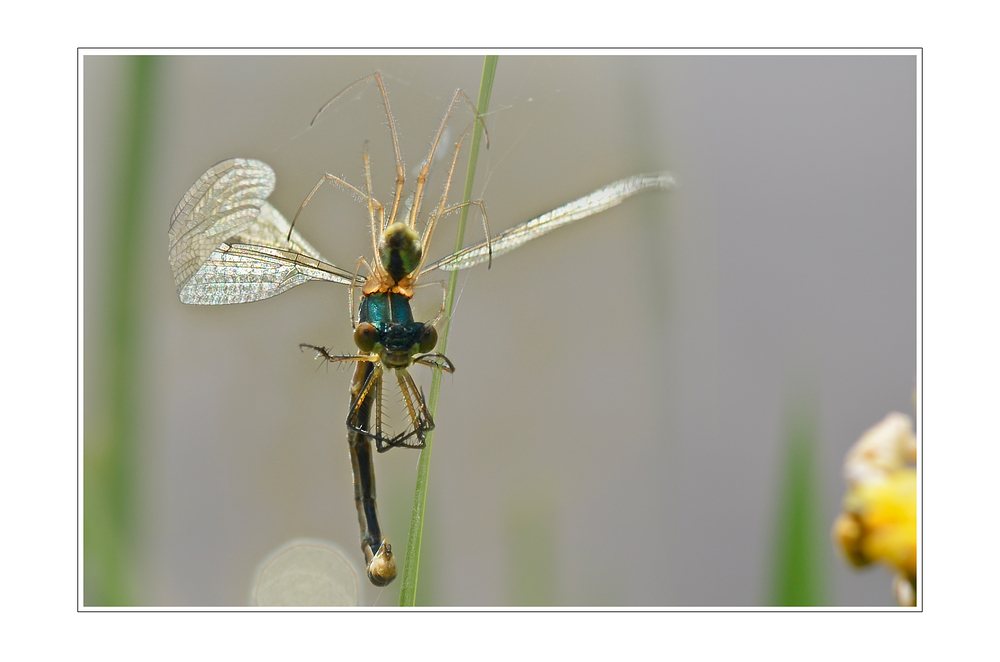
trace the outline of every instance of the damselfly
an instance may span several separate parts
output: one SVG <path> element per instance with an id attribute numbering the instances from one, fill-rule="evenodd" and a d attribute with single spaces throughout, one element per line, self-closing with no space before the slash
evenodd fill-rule
<path id="1" fill-rule="evenodd" d="M 371 582 L 385 587 L 397 575 L 391 546 L 378 525 L 371 441 L 379 453 L 394 447 L 423 448 L 426 435 L 435 425 L 422 393 L 407 370 L 414 363 L 454 373 L 454 365 L 445 355 L 432 352 L 438 340 L 435 326 L 444 314 L 444 308 L 429 322 L 416 322 L 409 306 L 417 280 L 433 270 L 456 271 L 486 262 L 560 226 L 610 208 L 646 188 L 671 188 L 675 179 L 667 172 L 628 177 L 491 237 L 482 201 L 448 204 L 449 189 L 463 141 L 478 122 L 485 131 L 485 123 L 463 91 L 456 91 L 417 177 L 408 212 L 401 213 L 405 176 L 394 121 L 381 77 L 377 72 L 350 85 L 323 106 L 315 117 L 353 86 L 372 79 L 379 86 L 395 153 L 396 177 L 393 198 L 388 208 L 373 197 L 367 142 L 363 154 L 366 183 L 363 191 L 337 176 L 324 174 L 301 204 L 291 223 L 267 201 L 277 182 L 273 170 L 261 160 L 231 159 L 213 166 L 188 190 L 173 213 L 169 229 L 169 258 L 182 303 L 213 305 L 250 302 L 270 298 L 306 281 L 328 281 L 349 285 L 349 308 L 358 354 L 337 355 L 320 346 L 301 344 L 328 362 L 356 362 L 347 425 L 362 546 Z M 360 196 L 367 204 L 374 258 L 371 264 L 360 258 L 353 272 L 331 264 L 294 229 L 295 220 L 324 182 L 332 182 Z M 435 225 L 444 215 L 474 204 L 480 208 L 488 239 L 424 266 Z M 459 104 L 471 106 L 476 117 L 454 145 L 441 197 L 418 234 L 416 227 L 431 164 L 450 118 Z M 383 426 L 383 384 L 386 371 L 394 373 L 405 410 L 406 427 L 395 434 Z M 356 317 L 353 291 L 359 286 L 362 292 Z M 358 274 L 363 264 L 369 275 Z"/>

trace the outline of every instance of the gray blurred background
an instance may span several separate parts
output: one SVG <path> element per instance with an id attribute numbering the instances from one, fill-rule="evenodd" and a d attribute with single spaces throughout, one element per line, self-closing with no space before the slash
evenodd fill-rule
<path id="1" fill-rule="evenodd" d="M 916 60 L 914 56 L 807 55 L 501 56 L 487 122 L 491 143 L 478 165 L 477 194 L 496 233 L 626 175 L 668 168 L 681 183 L 674 192 L 648 192 L 463 274 L 446 353 L 458 368 L 443 380 L 433 450 L 419 589 L 419 603 L 437 605 L 749 606 L 767 604 L 788 423 L 800 411 L 810 411 L 815 423 L 819 528 L 830 605 L 893 605 L 884 570 L 850 571 L 824 538 L 844 492 L 839 469 L 848 446 L 892 409 L 912 414 L 916 369 Z M 300 536 L 332 540 L 361 568 L 344 425 L 350 370 L 321 367 L 297 347 L 301 341 L 353 352 L 346 287 L 311 283 L 261 303 L 199 308 L 179 303 L 167 259 L 167 227 L 172 211 L 188 187 L 211 165 L 234 156 L 259 158 L 273 166 L 279 181 L 271 201 L 289 218 L 324 171 L 363 185 L 362 144 L 370 138 L 376 195 L 389 202 L 394 166 L 377 87 L 359 86 L 306 131 L 315 110 L 346 85 L 378 69 L 385 77 L 410 186 L 456 87 L 476 98 L 482 65 L 480 56 L 250 56 L 177 54 L 160 60 L 151 149 L 155 159 L 137 235 L 134 377 L 134 602 L 146 605 L 246 605 L 257 565 L 277 546 Z M 112 212 L 121 178 L 121 131 L 131 76 L 126 57 L 94 55 L 84 57 L 84 443 L 98 452 L 109 427 L 108 320 Z M 347 269 L 371 251 L 365 206 L 333 187 L 320 192 L 297 227 L 327 258 Z M 397 449 L 377 458 L 379 507 L 385 530 L 403 558 L 418 453 Z M 362 604 L 395 605 L 399 582 L 379 592 L 363 581 Z M 433 251 L 445 255 L 454 240 L 455 217 L 443 221 Z M 483 238 L 477 215 L 471 216 L 466 244 Z"/>

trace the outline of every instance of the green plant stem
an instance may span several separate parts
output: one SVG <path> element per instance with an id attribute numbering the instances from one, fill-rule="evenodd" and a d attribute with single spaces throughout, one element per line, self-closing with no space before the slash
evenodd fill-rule
<path id="1" fill-rule="evenodd" d="M 821 518 L 821 493 L 815 465 L 818 424 L 812 397 L 799 396 L 799 400 L 793 403 L 786 424 L 783 486 L 780 493 L 780 506 L 777 510 L 777 525 L 773 542 L 771 582 L 769 601 L 774 606 L 819 606 L 828 604 L 825 582 L 826 568 L 825 548 L 827 537 L 819 523 Z"/>
<path id="2" fill-rule="evenodd" d="M 409 533 L 399 596 L 399 606 L 415 606 L 420 555 L 433 435 L 432 431 L 426 438 L 426 443 L 419 459 Z M 455 243 L 455 252 L 464 246 L 464 234 L 472 193 L 482 133 L 482 125 L 477 121 L 474 126 L 463 200 L 466 205 L 461 211 Z M 490 97 L 497 64 L 498 56 L 485 56 L 477 107 L 479 117 L 485 117 L 488 110 Z M 444 327 L 440 334 L 439 351 L 445 354 L 457 281 L 458 271 L 452 271 L 449 276 L 445 304 Z M 428 404 L 431 415 L 435 417 L 441 378 L 441 370 L 434 370 Z"/>
<path id="3" fill-rule="evenodd" d="M 142 226 L 137 220 L 145 217 L 156 109 L 155 101 L 159 74 L 159 58 L 151 56 L 140 56 L 127 59 L 130 89 L 122 130 L 123 152 L 118 180 L 121 184 L 112 233 L 114 240 L 107 272 L 108 292 L 106 364 L 95 369 L 106 371 L 109 385 L 107 427 L 97 432 L 84 428 L 84 604 L 91 606 L 126 606 L 134 603 L 133 585 L 135 533 L 138 520 L 135 510 L 135 457 L 137 450 L 138 410 L 137 379 L 139 323 L 139 260 Z"/>

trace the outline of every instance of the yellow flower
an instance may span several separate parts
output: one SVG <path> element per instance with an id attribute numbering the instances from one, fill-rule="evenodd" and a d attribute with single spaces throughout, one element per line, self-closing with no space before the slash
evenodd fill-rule
<path id="1" fill-rule="evenodd" d="M 917 548 L 917 485 L 915 464 L 916 456 L 916 443 L 911 420 L 903 414 L 891 413 L 881 422 L 866 432 L 851 449 L 845 461 L 844 474 L 848 487 L 843 504 L 844 511 L 837 517 L 832 533 L 835 542 L 854 566 L 863 566 L 876 562 L 884 564 L 899 573 L 893 585 L 899 604 L 913 605 L 915 597 Z"/>

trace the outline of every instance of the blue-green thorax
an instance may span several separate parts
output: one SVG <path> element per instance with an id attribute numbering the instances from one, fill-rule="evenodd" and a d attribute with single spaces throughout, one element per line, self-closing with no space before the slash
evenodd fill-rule
<path id="1" fill-rule="evenodd" d="M 432 324 L 415 322 L 412 315 L 409 298 L 402 294 L 391 292 L 376 292 L 362 297 L 359 312 L 359 322 L 355 330 L 355 344 L 363 351 L 378 354 L 385 366 L 389 368 L 405 368 L 411 364 L 414 356 L 432 351 L 437 342 L 437 334 Z"/>

